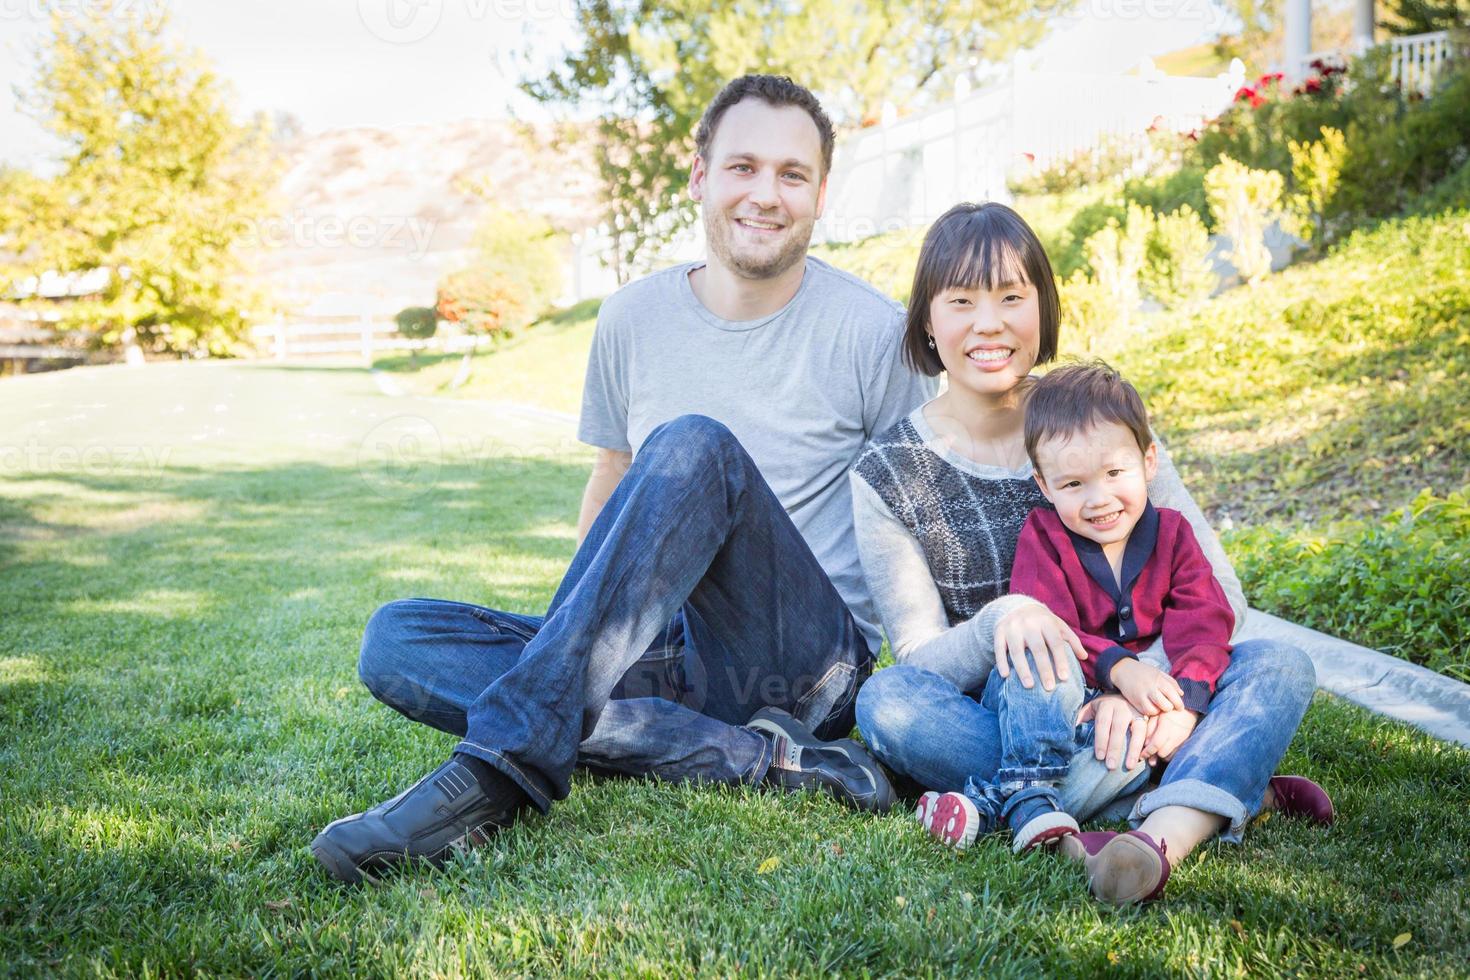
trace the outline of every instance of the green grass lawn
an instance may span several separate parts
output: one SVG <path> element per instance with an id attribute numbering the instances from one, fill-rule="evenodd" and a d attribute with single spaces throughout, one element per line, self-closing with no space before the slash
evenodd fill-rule
<path id="1" fill-rule="evenodd" d="M 592 299 L 550 316 L 520 334 L 473 356 L 470 377 L 459 387 L 450 387 L 461 367 L 461 355 L 397 356 L 377 359 L 374 368 L 391 373 L 414 393 L 493 401 L 510 401 L 574 415 L 580 411 L 585 368 L 600 302 Z"/>
<path id="2" fill-rule="evenodd" d="M 642 975 L 892 973 L 1195 975 L 1463 975 L 1470 949 L 1470 754 L 1320 694 L 1283 766 L 1326 783 L 1339 803 L 1339 824 L 1325 832 L 1276 818 L 1254 826 L 1244 847 L 1208 846 L 1177 870 L 1163 905 L 1118 913 L 1092 902 L 1077 871 L 1042 854 L 1017 860 L 998 839 L 958 856 L 934 845 L 905 814 L 862 818 L 823 799 L 579 778 L 570 801 L 523 823 L 440 874 L 414 873 L 377 888 L 342 888 L 318 869 L 305 846 L 325 822 L 389 796 L 442 760 L 454 739 L 407 722 L 371 699 L 354 676 L 360 628 L 378 603 L 408 595 L 440 595 L 530 612 L 544 607 L 574 546 L 574 515 L 590 457 L 562 423 L 462 401 L 384 398 L 363 370 L 194 363 L 70 371 L 0 383 L 0 707 L 0 972 L 26 975 L 636 973 Z"/>

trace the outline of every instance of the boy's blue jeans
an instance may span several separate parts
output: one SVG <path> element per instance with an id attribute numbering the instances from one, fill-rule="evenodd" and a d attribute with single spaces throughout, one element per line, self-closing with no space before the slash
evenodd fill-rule
<path id="1" fill-rule="evenodd" d="M 843 600 L 749 457 L 726 427 L 704 416 L 683 416 L 653 430 L 580 546 L 545 616 L 516 615 L 458 602 L 410 598 L 377 610 L 364 633 L 359 675 L 375 696 L 408 717 L 463 738 L 454 750 L 480 758 L 513 779 L 541 810 L 567 795 L 575 765 L 673 780 L 753 782 L 763 778 L 772 752 L 767 738 L 741 725 L 761 706 L 782 706 L 826 739 L 844 736 L 853 728 L 855 693 L 873 664 L 866 641 Z"/>
<path id="2" fill-rule="evenodd" d="M 1246 823 L 1259 810 L 1268 781 L 1292 739 L 1315 690 L 1315 670 L 1306 654 L 1294 647 L 1269 640 L 1250 640 L 1235 645 L 1230 666 L 1220 679 L 1208 711 L 1168 765 L 1158 787 L 1134 799 L 1128 816 L 1135 827 L 1152 811 L 1171 805 L 1189 806 L 1228 818 L 1223 839 L 1238 842 Z M 1014 677 L 997 686 L 998 674 L 993 671 L 981 690 L 962 691 L 955 683 L 924 669 L 900 664 L 876 672 L 858 695 L 857 722 L 866 744 L 885 764 L 930 788 L 954 791 L 972 785 L 982 788 L 1008 778 L 1025 782 L 1031 758 L 1024 755 L 1006 756 L 1000 709 L 1011 686 L 1024 691 Z M 1071 733 L 1075 748 L 1063 779 L 1054 789 L 1060 808 L 1082 821 L 1100 813 L 1114 801 L 1141 788 L 1145 766 L 1127 774 L 1121 767 L 1111 773 L 1093 755 L 1091 721 Z M 1054 761 L 1067 740 L 1059 739 L 1048 747 Z M 1008 715 L 1013 724 L 1028 724 L 1022 711 Z M 1066 697 L 1081 705 L 1075 689 Z"/>
<path id="3" fill-rule="evenodd" d="M 993 828 L 1005 821 L 1015 830 L 1044 811 L 1065 810 L 1082 820 L 1096 813 L 1122 795 L 1141 789 L 1148 779 L 1148 766 L 1110 771 L 1093 756 L 1094 723 L 1075 724 L 1081 707 L 1100 692 L 1085 688 L 1080 664 L 1073 658 L 1066 680 L 1058 679 L 1050 692 L 1036 680 L 1031 688 L 1024 687 L 1015 671 L 1004 677 L 993 668 L 982 693 L 981 705 L 996 716 L 1000 751 L 998 767 L 989 779 L 972 772 L 963 787 Z M 1037 676 L 1034 658 L 1028 649 L 1026 653 L 1033 677 Z"/>

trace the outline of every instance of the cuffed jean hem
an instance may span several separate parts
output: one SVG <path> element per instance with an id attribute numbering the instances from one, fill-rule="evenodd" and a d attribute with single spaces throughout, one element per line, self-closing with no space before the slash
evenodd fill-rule
<path id="1" fill-rule="evenodd" d="M 764 778 L 773 760 L 774 750 L 774 745 L 773 741 L 753 729 L 747 729 L 760 740 L 762 747 L 759 754 L 748 770 L 742 774 L 742 783 L 751 785 L 760 783 Z"/>
<path id="2" fill-rule="evenodd" d="M 485 762 L 509 778 L 528 795 L 533 805 L 542 813 L 548 812 L 552 801 L 550 796 L 542 789 L 511 760 L 499 752 L 470 741 L 464 740 L 454 747 L 454 752 L 469 755 Z"/>
<path id="3" fill-rule="evenodd" d="M 1070 765 L 1040 766 L 1017 768 L 1001 768 L 993 781 L 1003 795 L 1008 797 L 1030 787 L 1040 785 L 1054 788 L 1064 780 L 1070 771 Z"/>
<path id="4" fill-rule="evenodd" d="M 1139 797 L 1129 818 L 1130 825 L 1137 829 L 1149 814 L 1165 806 L 1184 806 L 1225 817 L 1230 825 L 1219 833 L 1219 839 L 1229 843 L 1241 843 L 1244 829 L 1252 815 L 1247 807 L 1232 795 L 1203 781 L 1187 779 L 1169 783 Z"/>

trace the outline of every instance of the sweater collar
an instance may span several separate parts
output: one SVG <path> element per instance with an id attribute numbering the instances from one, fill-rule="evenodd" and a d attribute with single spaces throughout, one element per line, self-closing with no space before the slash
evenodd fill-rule
<path id="1" fill-rule="evenodd" d="M 1089 575 L 1116 603 L 1123 597 L 1131 594 L 1133 587 L 1153 553 L 1157 540 L 1159 525 L 1159 514 L 1151 502 L 1146 502 L 1144 511 L 1131 533 L 1126 544 L 1122 565 L 1121 584 L 1114 578 L 1111 567 L 1101 545 L 1064 527 L 1083 566 Z"/>

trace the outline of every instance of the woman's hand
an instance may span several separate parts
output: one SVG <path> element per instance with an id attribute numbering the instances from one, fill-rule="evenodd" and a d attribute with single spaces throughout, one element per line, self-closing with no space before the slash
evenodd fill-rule
<path id="1" fill-rule="evenodd" d="M 1116 770 L 1121 763 L 1128 772 L 1141 766 L 1147 743 L 1160 716 L 1146 716 L 1134 709 L 1125 698 L 1117 695 L 1103 695 L 1092 700 L 1083 706 L 1076 720 L 1078 725 L 1088 720 L 1095 720 L 1094 754 L 1096 759 L 1104 761 L 1109 770 Z"/>
<path id="2" fill-rule="evenodd" d="M 1028 648 L 1032 651 L 1036 665 L 1036 672 L 1045 690 L 1053 691 L 1057 679 L 1069 679 L 1072 660 L 1086 659 L 1086 652 L 1073 630 L 1063 621 L 1039 602 L 1030 602 L 1008 613 L 997 625 L 994 640 L 996 666 L 1002 677 L 1007 677 L 1013 668 L 1023 686 L 1029 689 L 1035 685 L 1025 652 Z"/>

